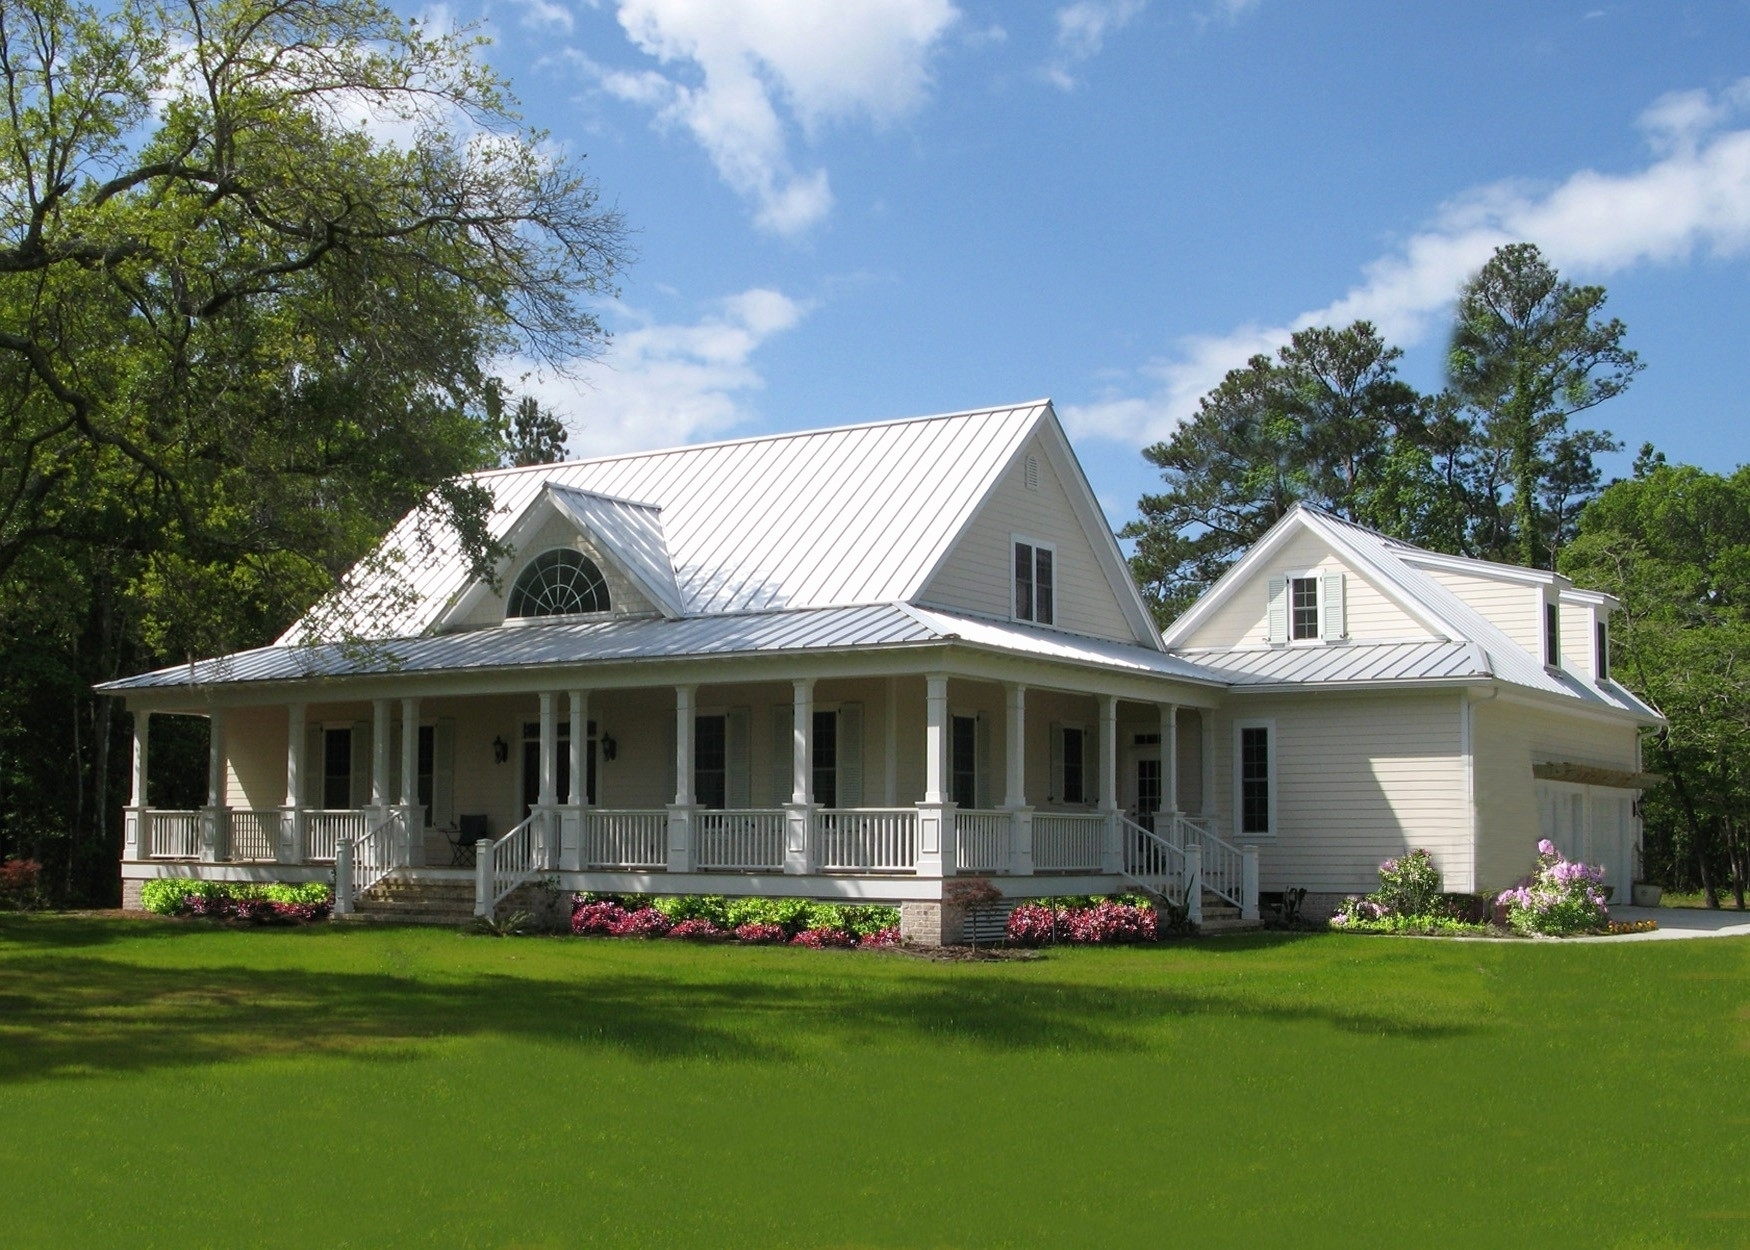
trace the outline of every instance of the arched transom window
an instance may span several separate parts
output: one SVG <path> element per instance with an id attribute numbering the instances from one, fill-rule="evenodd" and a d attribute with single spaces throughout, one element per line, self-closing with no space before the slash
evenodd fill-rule
<path id="1" fill-rule="evenodd" d="M 544 552 L 535 558 L 517 578 L 510 595 L 507 617 L 535 617 L 606 612 L 611 609 L 608 588 L 598 566 L 587 557 L 569 548 L 559 548 Z"/>

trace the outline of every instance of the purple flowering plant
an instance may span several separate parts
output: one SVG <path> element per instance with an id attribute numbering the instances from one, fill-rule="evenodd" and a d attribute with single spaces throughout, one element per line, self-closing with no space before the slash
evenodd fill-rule
<path id="1" fill-rule="evenodd" d="M 1539 861 L 1537 871 L 1522 883 L 1502 892 L 1496 899 L 1497 907 L 1504 910 L 1507 924 L 1519 933 L 1552 936 L 1607 931 L 1610 923 L 1604 892 L 1605 869 L 1564 858 L 1547 838 L 1538 843 Z"/>

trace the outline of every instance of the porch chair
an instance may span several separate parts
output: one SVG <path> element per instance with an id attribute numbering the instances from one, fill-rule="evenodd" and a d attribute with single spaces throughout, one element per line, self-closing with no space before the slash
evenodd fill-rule
<path id="1" fill-rule="evenodd" d="M 458 817 L 458 828 L 452 836 L 452 867 L 471 867 L 475 865 L 476 844 L 480 839 L 490 837 L 489 817 L 484 814 L 465 814 Z"/>

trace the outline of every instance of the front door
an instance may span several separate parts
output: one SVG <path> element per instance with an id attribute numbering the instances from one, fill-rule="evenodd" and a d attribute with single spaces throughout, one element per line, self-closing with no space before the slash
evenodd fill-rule
<path id="1" fill-rule="evenodd" d="M 1162 795 L 1162 777 L 1159 741 L 1153 744 L 1138 744 L 1133 747 L 1126 779 L 1126 806 L 1138 824 L 1152 830 L 1154 817 L 1161 809 Z"/>

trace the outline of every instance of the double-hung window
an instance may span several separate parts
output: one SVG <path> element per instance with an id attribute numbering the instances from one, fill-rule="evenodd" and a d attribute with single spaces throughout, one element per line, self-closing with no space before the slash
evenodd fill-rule
<path id="1" fill-rule="evenodd" d="M 1049 625 L 1055 620 L 1054 567 L 1054 550 L 1049 546 L 1016 538 L 1013 543 L 1014 619 Z"/>
<path id="2" fill-rule="evenodd" d="M 1545 604 L 1545 664 L 1550 667 L 1559 667 L 1561 662 L 1560 631 L 1560 609 L 1558 604 L 1551 602 Z"/>
<path id="3" fill-rule="evenodd" d="M 1269 721 L 1238 722 L 1235 727 L 1236 823 L 1240 834 L 1266 836 L 1274 835 L 1276 815 L 1274 727 Z"/>
<path id="4" fill-rule="evenodd" d="M 1321 636 L 1319 609 L 1319 582 L 1316 576 L 1290 578 L 1291 638 L 1296 641 L 1316 639 Z"/>
<path id="5" fill-rule="evenodd" d="M 1597 681 L 1602 682 L 1609 680 L 1610 676 L 1609 641 L 1608 625 L 1602 620 L 1595 622 L 1595 672 Z"/>

